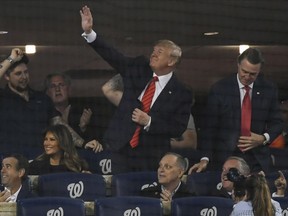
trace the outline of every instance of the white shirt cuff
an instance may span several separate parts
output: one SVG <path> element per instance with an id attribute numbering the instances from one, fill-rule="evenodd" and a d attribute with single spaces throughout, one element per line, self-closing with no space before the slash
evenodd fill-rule
<path id="1" fill-rule="evenodd" d="M 202 157 L 200 160 L 200 161 L 205 160 L 209 162 L 209 158 L 207 157 Z"/>
<path id="2" fill-rule="evenodd" d="M 148 123 L 145 127 L 144 125 L 144 130 L 149 131 L 149 130 L 151 123 L 151 118 L 152 120 L 151 116 Z"/>
<path id="3" fill-rule="evenodd" d="M 265 133 L 263 134 L 267 141 L 268 142 L 270 142 L 270 137 L 268 133 Z"/>
<path id="4" fill-rule="evenodd" d="M 92 29 L 91 33 L 87 34 L 84 32 L 84 34 L 83 32 L 81 36 L 89 43 L 91 43 L 95 40 L 96 40 L 97 35 L 95 31 L 93 30 Z"/>

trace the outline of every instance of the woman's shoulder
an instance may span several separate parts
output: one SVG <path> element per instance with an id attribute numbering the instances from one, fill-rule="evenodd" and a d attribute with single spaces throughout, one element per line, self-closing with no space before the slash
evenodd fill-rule
<path id="1" fill-rule="evenodd" d="M 238 202 L 238 203 L 234 205 L 233 212 L 232 210 L 231 216 L 246 215 L 253 215 L 253 209 L 252 204 L 249 200 L 248 202 L 246 201 L 242 201 Z"/>
<path id="2" fill-rule="evenodd" d="M 50 164 L 45 160 L 41 160 L 35 159 L 29 163 L 29 175 L 39 175 L 44 169 L 46 167 Z"/>

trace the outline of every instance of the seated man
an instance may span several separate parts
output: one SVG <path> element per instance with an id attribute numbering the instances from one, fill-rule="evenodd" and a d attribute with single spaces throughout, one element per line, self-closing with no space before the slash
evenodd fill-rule
<path id="1" fill-rule="evenodd" d="M 180 180 L 186 171 L 188 167 L 188 160 L 180 155 L 172 152 L 169 152 L 164 155 L 159 163 L 158 174 L 158 185 L 146 188 L 141 191 L 141 195 L 149 197 L 159 198 L 163 201 L 170 201 L 175 198 L 185 197 L 189 196 L 193 196 L 195 194 L 190 193 L 184 182 Z"/>
<path id="2" fill-rule="evenodd" d="M 223 165 L 222 170 L 221 176 L 221 180 L 222 186 L 220 190 L 215 190 L 212 195 L 215 196 L 219 196 L 224 197 L 231 198 L 232 191 L 235 184 L 227 179 L 227 174 L 231 168 L 236 168 L 239 172 L 240 174 L 244 176 L 248 176 L 250 173 L 250 169 L 248 165 L 245 160 L 239 157 L 233 156 L 229 157 L 228 158 Z"/>
<path id="3" fill-rule="evenodd" d="M 234 183 L 229 180 L 228 181 L 227 174 L 231 168 L 236 168 L 238 171 L 239 175 L 242 175 L 246 177 L 250 175 L 250 169 L 248 165 L 245 160 L 239 157 L 233 156 L 229 156 L 223 165 L 222 169 L 221 178 L 222 188 L 219 190 L 215 190 L 212 195 L 215 196 L 219 196 L 224 197 L 231 198 L 233 187 L 234 189 Z M 280 171 L 279 170 L 280 177 L 275 180 L 275 185 L 277 189 L 277 191 L 273 193 L 272 197 L 283 197 L 285 192 L 286 186 L 286 181 L 284 176 L 282 172 Z"/>
<path id="4" fill-rule="evenodd" d="M 15 202 L 21 199 L 29 198 L 34 196 L 29 189 L 28 181 L 28 177 L 27 176 L 29 164 L 27 159 L 23 156 L 19 154 L 12 154 L 12 155 L 5 157 L 2 162 L 1 177 L 1 181 L 4 187 L 4 190 L 0 192 L 0 202 Z"/>

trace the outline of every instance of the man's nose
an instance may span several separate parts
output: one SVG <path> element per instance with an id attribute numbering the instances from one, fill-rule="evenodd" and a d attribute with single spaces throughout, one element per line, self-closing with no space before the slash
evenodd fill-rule
<path id="1" fill-rule="evenodd" d="M 26 73 L 21 73 L 21 78 L 27 78 L 28 76 L 28 74 Z"/>

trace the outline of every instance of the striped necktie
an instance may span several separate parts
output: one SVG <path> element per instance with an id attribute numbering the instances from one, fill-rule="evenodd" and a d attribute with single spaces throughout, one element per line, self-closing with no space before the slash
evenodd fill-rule
<path id="1" fill-rule="evenodd" d="M 155 91 L 155 82 L 158 81 L 158 77 L 156 76 L 154 77 L 153 77 L 146 89 L 142 98 L 142 111 L 146 113 L 148 113 L 150 110 L 151 105 L 152 101 Z M 141 127 L 142 126 L 138 125 L 131 140 L 130 141 L 130 145 L 133 149 L 134 148 L 138 145 L 139 141 L 140 131 L 141 131 Z"/>

